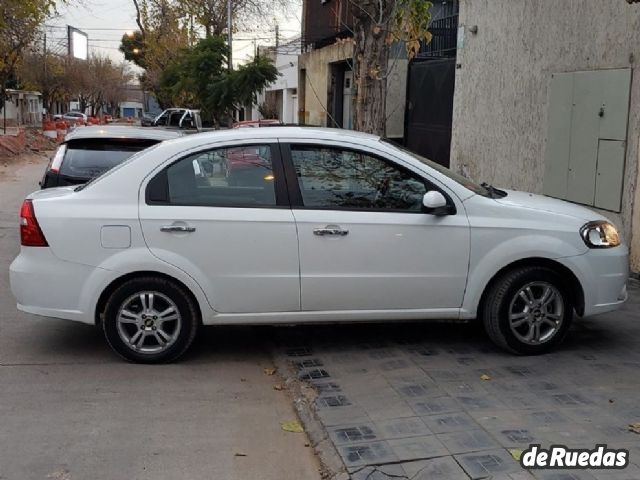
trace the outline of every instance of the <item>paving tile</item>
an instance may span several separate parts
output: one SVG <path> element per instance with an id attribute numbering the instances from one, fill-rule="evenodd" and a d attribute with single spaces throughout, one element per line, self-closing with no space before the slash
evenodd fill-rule
<path id="1" fill-rule="evenodd" d="M 437 434 L 444 433 L 477 429 L 479 426 L 472 417 L 465 413 L 447 413 L 449 414 L 444 414 L 423 416 L 422 419 L 432 432 Z"/>
<path id="2" fill-rule="evenodd" d="M 439 396 L 441 397 L 428 398 L 412 399 L 407 402 L 416 414 L 420 416 L 433 414 L 452 413 L 456 413 L 462 411 L 462 408 L 453 397 L 447 396 Z"/>
<path id="3" fill-rule="evenodd" d="M 465 480 L 469 478 L 464 471 L 452 457 L 448 456 L 439 458 L 403 463 L 403 468 L 407 477 L 412 480 Z"/>
<path id="4" fill-rule="evenodd" d="M 454 396 L 457 402 L 462 406 L 465 411 L 471 411 L 494 410 L 502 408 L 507 409 L 508 407 L 496 397 L 489 394 L 469 394 L 467 395 L 458 395 Z"/>
<path id="5" fill-rule="evenodd" d="M 500 448 L 500 446 L 488 433 L 483 430 L 467 430 L 436 435 L 451 454 L 459 454 Z"/>
<path id="6" fill-rule="evenodd" d="M 349 406 L 351 407 L 346 407 L 334 409 L 324 408 L 326 409 L 317 409 L 316 412 L 322 423 L 325 427 L 336 426 L 355 423 L 366 423 L 372 421 L 364 409 L 358 406 Z"/>
<path id="7" fill-rule="evenodd" d="M 375 422 L 376 431 L 380 432 L 380 438 L 387 439 L 403 438 L 408 437 L 430 435 L 432 432 L 423 421 L 420 417 L 407 417 L 384 420 L 380 420 Z"/>
<path id="8" fill-rule="evenodd" d="M 355 445 L 338 446 L 337 449 L 346 466 L 354 466 L 373 465 L 389 463 L 398 461 L 398 459 L 386 442 L 374 442 Z"/>
<path id="9" fill-rule="evenodd" d="M 356 424 L 334 426 L 327 429 L 329 436 L 335 445 L 342 445 L 366 442 L 370 442 L 376 440 L 380 440 L 381 438 L 377 432 L 373 423 L 362 423 Z"/>
<path id="10" fill-rule="evenodd" d="M 406 461 L 431 458 L 448 455 L 448 451 L 442 443 L 435 435 L 428 435 L 424 436 L 395 439 L 388 440 L 387 442 L 398 459 L 402 461 Z"/>
<path id="11" fill-rule="evenodd" d="M 573 470 L 534 470 L 534 475 L 537 479 L 542 480 L 595 480 L 595 477 L 590 473 L 585 471 Z"/>
<path id="12" fill-rule="evenodd" d="M 393 478 L 405 479 L 408 478 L 406 473 L 401 464 L 393 464 L 391 465 L 384 465 L 360 467 L 355 468 L 354 471 L 350 474 L 351 480 L 389 480 Z"/>
<path id="13" fill-rule="evenodd" d="M 506 450 L 501 449 L 458 455 L 455 458 L 472 480 L 487 478 L 500 474 L 520 473 L 522 469 L 518 463 L 514 460 Z"/>
<path id="14" fill-rule="evenodd" d="M 540 443 L 542 440 L 538 434 L 526 428 L 506 428 L 494 433 L 494 434 L 502 446 L 509 448 L 525 448 L 534 443 Z"/>

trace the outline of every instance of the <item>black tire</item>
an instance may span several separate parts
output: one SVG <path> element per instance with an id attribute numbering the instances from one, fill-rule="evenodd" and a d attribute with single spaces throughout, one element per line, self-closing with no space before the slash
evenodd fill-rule
<path id="1" fill-rule="evenodd" d="M 108 343 L 115 352 L 125 359 L 132 362 L 150 364 L 171 362 L 176 360 L 186 352 L 193 342 L 199 329 L 199 314 L 195 302 L 183 288 L 171 280 L 152 276 L 130 279 L 118 287 L 111 295 L 107 302 L 104 317 L 102 324 L 103 332 Z M 127 300 L 142 292 L 156 292 L 173 302 L 179 313 L 180 322 L 173 332 L 175 339 L 167 348 L 157 353 L 137 351 L 126 342 L 119 332 L 118 323 L 118 316 L 121 308 Z M 138 327 L 134 325 L 130 327 L 135 331 Z"/>
<path id="2" fill-rule="evenodd" d="M 561 276 L 551 269 L 544 267 L 519 267 L 504 273 L 491 284 L 481 307 L 481 317 L 486 331 L 491 340 L 500 347 L 512 353 L 523 355 L 535 355 L 545 353 L 557 347 L 564 339 L 570 327 L 573 317 L 573 305 L 571 299 L 571 290 Z M 555 288 L 560 297 L 554 304 L 563 306 L 561 313 L 557 312 L 558 322 L 555 332 L 551 334 L 548 324 L 544 324 L 549 330 L 549 337 L 536 344 L 529 343 L 518 337 L 520 333 L 517 327 L 515 333 L 512 329 L 509 316 L 513 300 L 515 308 L 517 302 L 525 303 L 518 295 L 521 289 L 529 285 L 544 285 L 550 285 Z M 532 310 L 530 315 L 535 318 L 536 314 L 545 316 L 543 313 L 537 313 L 540 309 L 536 307 Z M 526 331 L 530 327 L 525 323 L 522 328 Z M 536 286 L 534 288 L 545 288 Z"/>

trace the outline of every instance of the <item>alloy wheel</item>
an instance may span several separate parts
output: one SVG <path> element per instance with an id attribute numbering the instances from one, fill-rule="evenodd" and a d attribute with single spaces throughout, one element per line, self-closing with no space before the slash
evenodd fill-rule
<path id="1" fill-rule="evenodd" d="M 561 292 L 551 283 L 539 281 L 526 284 L 516 292 L 510 304 L 509 311 L 509 327 L 518 340 L 529 345 L 540 345 L 552 339 L 561 328 L 564 317 L 564 302 Z"/>

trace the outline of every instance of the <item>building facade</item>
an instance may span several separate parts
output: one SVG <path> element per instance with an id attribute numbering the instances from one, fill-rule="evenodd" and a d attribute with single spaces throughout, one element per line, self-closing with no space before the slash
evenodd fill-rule
<path id="1" fill-rule="evenodd" d="M 42 94 L 39 92 L 22 90 L 6 89 L 6 99 L 0 117 L 0 121 L 6 120 L 6 126 L 30 126 L 37 127 L 42 125 L 43 111 Z"/>
<path id="2" fill-rule="evenodd" d="M 640 77 L 637 70 L 640 57 L 640 4 L 619 0 L 462 0 L 460 5 L 453 111 L 453 130 L 451 150 L 451 168 L 479 181 L 486 181 L 498 186 L 540 193 L 582 204 L 599 211 L 621 227 L 626 241 L 631 247 L 631 269 L 640 271 L 640 191 L 637 187 L 640 133 Z"/>
<path id="3" fill-rule="evenodd" d="M 318 126 L 352 129 L 353 125 L 353 103 L 355 96 L 352 61 L 353 52 L 352 29 L 354 23 L 352 11 L 354 4 L 351 0 L 303 0 L 302 53 L 299 58 L 298 102 L 300 123 Z M 386 136 L 402 142 L 404 135 L 404 116 L 406 99 L 407 61 L 403 46 L 393 46 L 388 67 L 386 109 L 387 113 Z"/>

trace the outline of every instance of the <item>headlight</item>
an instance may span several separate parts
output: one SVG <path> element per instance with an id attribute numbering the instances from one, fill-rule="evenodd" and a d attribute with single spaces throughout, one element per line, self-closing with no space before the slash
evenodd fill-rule
<path id="1" fill-rule="evenodd" d="M 608 248 L 620 245 L 620 238 L 616 227 L 611 223 L 604 221 L 595 221 L 588 223 L 581 228 L 580 233 L 586 245 L 590 248 Z"/>

